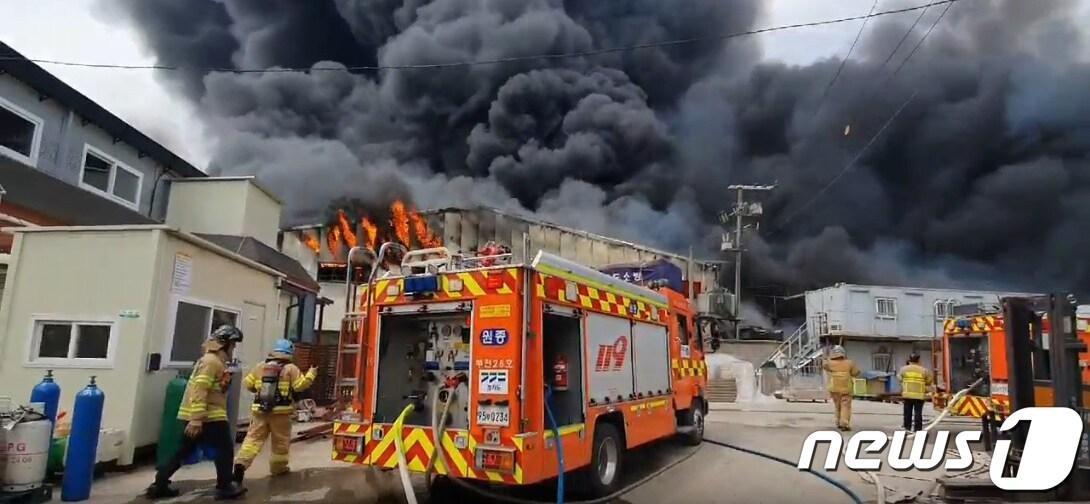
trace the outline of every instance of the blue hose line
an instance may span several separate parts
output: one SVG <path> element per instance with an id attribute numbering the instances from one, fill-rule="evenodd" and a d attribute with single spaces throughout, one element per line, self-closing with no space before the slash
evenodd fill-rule
<path id="1" fill-rule="evenodd" d="M 546 385 L 545 407 L 548 419 L 554 436 L 555 444 L 557 448 L 558 468 L 558 482 L 556 504 L 563 504 L 565 491 L 565 468 L 561 438 L 559 429 L 549 403 L 552 395 L 552 388 Z"/>
<path id="2" fill-rule="evenodd" d="M 796 468 L 797 464 L 788 460 L 757 451 L 738 446 L 712 440 L 705 438 L 703 442 L 731 449 L 758 456 Z M 799 469 L 800 471 L 809 473 L 817 477 L 834 486 L 849 496 L 855 504 L 863 504 L 863 500 L 855 493 L 844 484 L 822 473 L 808 469 Z"/>

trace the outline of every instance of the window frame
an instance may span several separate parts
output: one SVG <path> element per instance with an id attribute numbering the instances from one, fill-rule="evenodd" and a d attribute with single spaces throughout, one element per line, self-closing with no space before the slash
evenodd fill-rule
<path id="1" fill-rule="evenodd" d="M 36 167 L 39 159 L 42 136 L 42 132 L 44 125 L 43 119 L 12 102 L 0 96 L 0 107 L 34 124 L 34 132 L 32 136 L 32 140 L 31 151 L 29 156 L 22 154 L 0 144 L 0 154 L 8 156 L 32 166 Z"/>
<path id="2" fill-rule="evenodd" d="M 897 302 L 897 298 L 893 297 L 884 296 L 882 297 L 875 297 L 874 302 L 876 317 L 882 319 L 893 320 L 897 319 L 898 313 Z M 882 302 L 887 302 L 892 309 L 892 314 L 885 314 L 880 308 Z"/>
<path id="3" fill-rule="evenodd" d="M 109 199 L 134 210 L 139 210 L 142 193 L 143 173 L 139 170 L 131 167 L 90 144 L 85 143 L 82 155 L 80 159 L 79 181 L 79 187 Z M 86 167 L 86 159 L 89 153 L 111 164 L 108 178 L 107 187 L 105 191 L 83 181 Z M 119 168 L 137 177 L 135 203 L 114 194 L 117 175 Z"/>
<path id="4" fill-rule="evenodd" d="M 106 317 L 90 317 L 55 314 L 33 314 L 30 318 L 28 342 L 24 358 L 24 367 L 31 368 L 104 369 L 113 369 L 115 365 L 115 359 L 118 343 L 118 320 Z M 103 358 L 83 358 L 71 357 L 77 345 L 79 325 L 109 326 L 110 330 L 107 345 L 107 356 Z M 42 358 L 37 356 L 40 350 L 41 334 L 41 328 L 46 324 L 66 324 L 74 327 L 73 336 L 69 342 L 68 357 L 63 358 L 49 357 Z"/>
<path id="5" fill-rule="evenodd" d="M 232 313 L 236 315 L 236 319 L 240 324 L 242 320 L 242 309 L 195 298 L 183 296 L 172 296 L 171 301 L 171 307 L 167 324 L 168 328 L 164 352 L 165 368 L 187 368 L 192 366 L 195 361 L 179 361 L 173 360 L 172 356 L 175 340 L 174 336 L 176 328 L 178 307 L 180 303 L 186 303 L 203 307 L 209 309 L 208 326 L 205 331 L 205 339 L 211 332 L 212 312 L 216 310 Z"/>

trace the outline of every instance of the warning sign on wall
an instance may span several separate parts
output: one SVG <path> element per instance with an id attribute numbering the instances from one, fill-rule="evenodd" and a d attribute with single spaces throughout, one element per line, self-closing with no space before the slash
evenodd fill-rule
<path id="1" fill-rule="evenodd" d="M 183 295 L 188 294 L 191 286 L 192 264 L 192 258 L 185 254 L 176 252 L 175 256 L 172 280 L 172 292 Z"/>

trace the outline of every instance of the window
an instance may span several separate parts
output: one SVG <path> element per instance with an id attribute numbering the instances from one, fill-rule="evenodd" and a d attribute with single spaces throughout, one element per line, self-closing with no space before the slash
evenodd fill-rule
<path id="1" fill-rule="evenodd" d="M 887 372 L 892 370 L 891 365 L 892 355 L 889 349 L 884 346 L 880 346 L 871 354 L 872 362 L 872 370 Z"/>
<path id="2" fill-rule="evenodd" d="M 877 317 L 882 318 L 896 318 L 897 314 L 896 302 L 896 298 L 876 298 L 875 301 Z"/>
<path id="3" fill-rule="evenodd" d="M 950 317 L 951 315 L 954 302 L 950 300 L 937 300 L 934 304 L 934 308 L 935 318 L 938 320 L 944 320 Z"/>
<path id="4" fill-rule="evenodd" d="M 347 272 L 347 265 L 340 263 L 320 263 L 316 277 L 317 281 L 325 283 L 344 283 Z M 354 269 L 354 282 L 359 283 L 365 283 L 368 278 L 369 270 L 364 266 L 356 266 Z"/>
<path id="5" fill-rule="evenodd" d="M 34 320 L 33 336 L 31 348 L 30 362 L 51 365 L 71 365 L 77 367 L 88 364 L 100 366 L 109 364 L 114 328 L 113 322 L 96 321 L 46 320 Z"/>
<path id="6" fill-rule="evenodd" d="M 193 301 L 185 301 L 179 300 L 177 306 L 175 316 L 172 342 L 169 361 L 173 363 L 191 363 L 199 359 L 202 353 L 202 345 L 211 333 L 213 329 L 225 324 L 237 325 L 239 314 L 238 310 L 216 307 L 211 305 Z"/>
<path id="7" fill-rule="evenodd" d="M 36 165 L 37 161 L 42 125 L 42 120 L 10 102 L 0 98 L 0 153 L 32 165 Z"/>
<path id="8" fill-rule="evenodd" d="M 139 205 L 142 174 L 137 171 L 118 162 L 105 154 L 90 146 L 85 146 L 83 165 L 81 176 L 81 185 L 85 188 L 104 194 L 121 203 L 135 209 Z"/>
<path id="9" fill-rule="evenodd" d="M 688 318 L 682 315 L 677 315 L 677 321 L 679 328 L 678 334 L 682 345 L 689 345 L 690 338 L 689 334 L 688 323 Z"/>

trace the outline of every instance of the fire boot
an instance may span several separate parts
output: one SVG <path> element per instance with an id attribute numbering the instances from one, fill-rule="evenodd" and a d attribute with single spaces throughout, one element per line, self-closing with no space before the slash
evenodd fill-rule
<path id="1" fill-rule="evenodd" d="M 246 466 L 239 464 L 235 464 L 234 467 L 232 479 L 236 484 L 241 484 L 244 478 L 244 474 L 246 470 Z"/>
<path id="2" fill-rule="evenodd" d="M 222 487 L 217 487 L 215 493 L 215 500 L 234 500 L 240 498 L 247 492 L 246 488 L 232 481 L 228 486 Z"/>
<path id="3" fill-rule="evenodd" d="M 164 484 L 153 483 L 146 489 L 145 494 L 147 498 L 152 500 L 170 498 L 176 497 L 180 495 L 180 491 L 171 487 L 168 482 Z"/>

